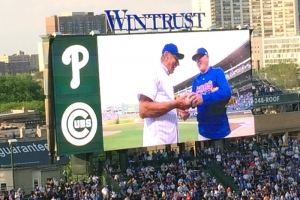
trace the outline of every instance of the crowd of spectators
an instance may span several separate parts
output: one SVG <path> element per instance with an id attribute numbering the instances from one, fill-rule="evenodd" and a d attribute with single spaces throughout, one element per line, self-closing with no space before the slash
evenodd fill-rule
<path id="1" fill-rule="evenodd" d="M 125 119 L 129 119 L 127 118 L 132 119 L 140 117 L 138 113 L 131 112 L 133 113 L 122 113 L 121 111 L 117 111 L 111 110 L 113 111 L 103 111 L 102 114 L 102 120 L 105 121 L 112 120 Z"/>
<path id="2" fill-rule="evenodd" d="M 48 179 L 45 185 L 36 186 L 30 193 L 25 193 L 25 191 L 20 188 L 16 191 L 12 190 L 8 191 L 2 191 L 0 195 L 0 200 L 21 200 L 25 199 L 32 200 L 99 200 L 103 199 L 101 193 L 99 189 L 98 181 L 98 177 L 92 174 L 87 180 L 83 179 L 79 181 L 73 182 L 67 182 L 67 177 L 66 179 L 65 173 L 60 180 L 54 179 Z"/>
<path id="3" fill-rule="evenodd" d="M 269 136 L 260 141 L 253 138 L 249 139 L 238 139 L 226 146 L 223 150 L 219 147 L 214 148 L 210 146 L 194 150 L 193 148 L 180 152 L 176 148 L 169 151 L 161 150 L 149 152 L 136 152 L 128 154 L 128 161 L 129 165 L 125 172 L 111 166 L 110 162 L 106 162 L 105 168 L 107 171 L 120 186 L 120 191 L 108 185 L 101 187 L 97 176 L 91 175 L 87 180 L 83 179 L 75 182 L 68 182 L 65 174 L 58 180 L 54 179 L 48 180 L 45 186 L 37 186 L 28 197 L 29 200 L 43 199 L 60 200 L 68 199 L 73 200 L 91 200 L 114 199 L 126 200 L 137 199 L 146 200 L 150 199 L 173 200 L 177 199 L 192 200 L 212 199 L 221 200 L 244 199 L 283 200 L 298 200 L 300 195 L 300 168 L 299 155 L 300 141 L 293 139 L 288 140 L 285 136 L 274 138 Z M 219 167 L 222 172 L 237 185 L 239 191 L 234 191 L 230 188 L 226 188 L 221 184 L 206 170 L 214 166 Z M 19 200 L 24 199 L 24 191 L 20 189 L 15 192 L 14 191 L 4 192 L 0 195 L 0 200 Z"/>
<path id="4" fill-rule="evenodd" d="M 276 88 L 273 85 L 269 84 L 263 82 L 261 85 L 253 88 L 254 90 L 253 92 L 255 96 L 264 95 L 272 95 L 276 92 L 277 92 Z"/>
<path id="5" fill-rule="evenodd" d="M 130 160 L 134 159 L 146 161 L 156 159 L 158 160 L 173 156 L 179 159 L 177 163 L 163 163 L 158 170 L 149 165 L 138 167 L 129 167 L 126 172 L 126 176 L 130 180 L 126 182 L 122 182 L 119 176 L 115 179 L 119 181 L 124 193 L 133 199 L 142 199 L 146 196 L 156 196 L 160 199 L 176 199 L 180 196 L 187 200 L 187 193 L 181 193 L 179 181 L 183 175 L 182 180 L 189 180 L 184 184 L 197 190 L 197 197 L 190 195 L 193 199 L 252 199 L 275 200 L 298 200 L 300 195 L 300 168 L 299 155 L 300 141 L 295 139 L 287 140 L 285 136 L 281 136 L 274 139 L 269 136 L 259 142 L 254 139 L 249 140 L 239 139 L 223 151 L 219 148 L 207 147 L 196 151 L 196 160 L 185 162 L 185 157 L 178 158 L 174 150 L 169 153 L 164 151 L 160 152 L 152 152 L 151 156 L 149 152 L 142 153 L 135 155 L 129 155 Z M 225 188 L 220 184 L 215 179 L 205 172 L 205 169 L 212 166 L 212 162 L 221 167 L 224 173 L 235 182 L 240 191 L 233 191 L 229 188 Z M 190 153 L 184 152 L 185 156 L 193 155 L 190 150 Z M 195 177 L 199 177 L 203 181 L 197 182 Z M 169 176 L 174 178 L 169 178 L 172 182 L 167 182 Z M 189 183 L 196 183 L 195 187 Z M 193 179 L 187 179 L 188 175 Z"/>
<path id="6" fill-rule="evenodd" d="M 222 166 L 224 173 L 231 177 L 238 186 L 241 191 L 241 195 L 242 199 L 247 199 L 294 200 L 298 200 L 300 195 L 300 169 L 299 154 L 300 140 L 286 140 L 285 136 L 282 137 L 279 137 L 275 140 L 270 137 L 268 137 L 263 141 L 266 147 L 262 149 L 257 145 L 256 141 L 245 141 L 237 143 L 238 151 L 234 152 L 225 152 L 217 154 L 219 161 L 219 165 Z"/>
<path id="7" fill-rule="evenodd" d="M 269 81 L 265 80 L 259 80 L 255 79 L 254 82 L 253 86 L 252 91 L 255 96 L 266 95 L 271 95 L 284 93 L 279 89 L 270 83 Z"/>
<path id="8" fill-rule="evenodd" d="M 114 174 L 114 178 L 119 184 L 121 188 L 121 193 L 125 195 L 125 199 L 140 199 L 144 200 L 149 199 L 157 199 L 172 200 L 183 199 L 187 200 L 191 199 L 196 200 L 213 198 L 220 199 L 225 199 L 226 192 L 223 186 L 213 177 L 204 170 L 210 162 L 205 159 L 197 159 L 194 149 L 192 148 L 180 153 L 175 149 L 168 151 L 163 150 L 159 151 L 132 153 L 128 154 L 128 159 L 131 164 L 127 169 L 125 174 L 119 173 Z M 151 165 L 149 161 L 156 161 L 154 163 L 161 163 L 157 166 Z M 135 162 L 141 163 L 143 164 L 137 166 Z"/>
<path id="9" fill-rule="evenodd" d="M 102 114 L 102 120 L 106 121 L 109 120 L 117 120 L 119 117 L 119 115 L 117 111 L 103 111 Z"/>
<path id="10" fill-rule="evenodd" d="M 235 104 L 231 105 L 227 107 L 227 111 L 240 111 L 245 110 L 252 106 L 253 104 L 253 96 L 251 92 L 247 92 L 249 93 L 242 94 L 236 97 L 236 101 Z"/>

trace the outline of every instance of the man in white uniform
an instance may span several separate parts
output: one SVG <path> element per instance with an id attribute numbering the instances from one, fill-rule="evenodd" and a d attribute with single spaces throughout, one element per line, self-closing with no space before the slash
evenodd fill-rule
<path id="1" fill-rule="evenodd" d="M 169 75 L 173 73 L 176 67 L 179 66 L 179 60 L 183 59 L 184 55 L 179 53 L 177 46 L 171 43 L 165 45 L 162 51 L 161 61 L 161 65 L 155 68 L 152 73 L 146 75 L 145 80 L 142 84 L 142 91 L 140 91 L 138 95 L 139 103 L 139 113 L 141 118 L 144 119 L 143 142 L 143 146 L 151 146 L 171 144 L 179 142 L 179 135 L 177 121 L 177 113 L 182 119 L 186 120 L 189 116 L 187 109 L 191 107 L 191 103 L 193 99 L 187 100 L 187 94 L 181 96 L 175 99 L 174 92 L 174 88 L 170 79 Z"/>

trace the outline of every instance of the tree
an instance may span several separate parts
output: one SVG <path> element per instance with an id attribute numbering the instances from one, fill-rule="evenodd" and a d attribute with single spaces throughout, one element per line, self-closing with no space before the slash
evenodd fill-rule
<path id="1" fill-rule="evenodd" d="M 43 72 L 41 71 L 36 72 L 34 73 L 33 78 L 34 80 L 38 80 L 43 79 Z"/>
<path id="2" fill-rule="evenodd" d="M 299 86 L 299 80 L 297 79 L 297 75 L 298 69 L 296 68 L 300 65 L 293 63 L 282 63 L 278 64 L 270 65 L 262 69 L 261 72 L 266 73 L 276 81 L 277 85 L 278 86 L 285 89 L 291 89 L 296 87 Z"/>
<path id="3" fill-rule="evenodd" d="M 34 73 L 33 76 L 33 81 L 34 79 L 37 83 L 38 81 L 38 84 L 42 87 L 44 87 L 43 72 L 42 71 L 38 71 Z"/>
<path id="4" fill-rule="evenodd" d="M 40 113 L 40 117 L 44 118 L 45 116 L 45 105 L 44 101 L 37 101 L 33 100 L 35 101 L 25 102 L 18 102 L 4 103 L 0 104 L 0 112 L 4 112 L 16 109 L 19 110 L 20 110 L 24 107 L 25 107 L 30 110 L 38 110 Z"/>
<path id="5" fill-rule="evenodd" d="M 3 105 L 3 103 L 20 102 L 30 102 L 35 100 L 38 101 L 44 101 L 44 98 L 43 89 L 39 83 L 35 81 L 34 81 L 32 76 L 28 74 L 18 74 L 14 75 L 6 75 L 0 76 L 0 101 Z"/>

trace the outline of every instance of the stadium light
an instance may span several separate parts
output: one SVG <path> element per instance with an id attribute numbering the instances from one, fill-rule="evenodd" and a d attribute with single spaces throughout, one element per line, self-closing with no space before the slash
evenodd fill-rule
<path id="1" fill-rule="evenodd" d="M 9 139 L 8 142 L 10 146 L 18 142 L 17 139 Z"/>
<path id="2" fill-rule="evenodd" d="M 93 36 L 101 33 L 100 32 L 99 30 L 98 30 L 92 30 L 89 35 Z"/>
<path id="3" fill-rule="evenodd" d="M 218 29 L 216 27 L 216 26 L 213 25 L 208 28 L 209 31 Z"/>
<path id="4" fill-rule="evenodd" d="M 60 32 L 56 32 L 52 33 L 52 36 L 56 37 L 57 36 L 61 36 L 63 34 Z"/>
<path id="5" fill-rule="evenodd" d="M 235 27 L 240 30 L 245 29 L 249 29 L 249 25 L 243 25 L 241 24 Z"/>

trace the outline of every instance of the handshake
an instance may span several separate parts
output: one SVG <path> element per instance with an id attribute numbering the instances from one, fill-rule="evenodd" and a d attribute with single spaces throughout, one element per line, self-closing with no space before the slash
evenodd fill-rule
<path id="1" fill-rule="evenodd" d="M 186 93 L 182 95 L 175 95 L 175 99 L 178 103 L 179 104 L 178 107 L 180 109 L 184 109 L 182 110 L 189 109 L 190 107 L 194 108 L 198 105 L 201 105 L 203 102 L 202 96 L 197 94 L 198 93 L 191 92 L 193 93 Z M 214 92 L 218 90 L 218 87 L 216 87 L 209 90 L 212 92 Z"/>
<path id="2" fill-rule="evenodd" d="M 190 114 L 188 109 L 197 107 L 197 105 L 201 105 L 203 102 L 203 100 L 202 95 L 199 95 L 196 93 L 191 92 L 193 93 L 186 93 L 182 95 L 175 95 L 175 99 L 177 104 L 176 109 L 177 107 L 178 115 L 184 120 L 186 120 L 189 116 Z M 227 106 L 235 104 L 236 100 L 237 99 L 233 96 L 231 96 L 231 97 L 227 104 L 225 105 Z M 211 92 L 214 92 L 218 90 L 218 87 L 216 87 L 211 89 Z"/>
<path id="3" fill-rule="evenodd" d="M 190 115 L 189 108 L 194 108 L 198 105 L 203 103 L 203 101 L 202 96 L 195 93 L 185 93 L 185 94 L 178 96 L 180 95 L 175 95 L 175 99 L 177 111 L 178 116 L 180 117 L 185 121 Z"/>

